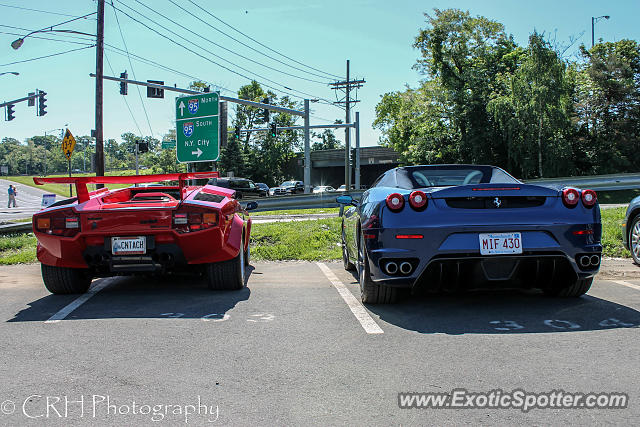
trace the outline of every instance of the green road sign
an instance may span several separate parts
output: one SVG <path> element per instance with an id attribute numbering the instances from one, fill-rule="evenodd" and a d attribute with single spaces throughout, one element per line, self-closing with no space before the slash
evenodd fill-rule
<path id="1" fill-rule="evenodd" d="M 176 131 L 177 139 L 176 150 L 177 160 L 182 163 L 194 162 L 217 161 L 220 152 L 219 123 L 219 92 L 213 92 L 176 98 Z"/>
<path id="2" fill-rule="evenodd" d="M 161 148 L 164 149 L 175 149 L 176 145 L 176 141 L 175 140 L 171 140 L 169 141 L 162 141 L 162 145 Z"/>

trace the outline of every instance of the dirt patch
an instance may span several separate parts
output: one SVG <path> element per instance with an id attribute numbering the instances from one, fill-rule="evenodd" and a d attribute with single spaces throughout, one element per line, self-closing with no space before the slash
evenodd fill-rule
<path id="1" fill-rule="evenodd" d="M 633 263 L 632 259 L 628 258 L 603 258 L 600 271 L 596 279 L 627 279 L 636 280 L 640 279 L 640 266 Z"/>

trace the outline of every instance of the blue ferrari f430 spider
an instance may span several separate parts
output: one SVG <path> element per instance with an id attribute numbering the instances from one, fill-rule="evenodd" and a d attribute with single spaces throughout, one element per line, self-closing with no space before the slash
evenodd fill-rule
<path id="1" fill-rule="evenodd" d="M 358 270 L 362 301 L 366 303 L 390 303 L 395 301 L 401 289 L 440 291 L 480 288 L 538 288 L 550 295 L 576 297 L 587 293 L 600 266 L 602 252 L 600 211 L 595 191 L 574 188 L 525 184 L 498 167 L 470 165 L 430 165 L 393 168 L 380 176 L 358 202 L 348 195 L 337 197 L 338 203 L 349 206 L 344 212 L 342 224 L 343 261 L 346 270 Z"/>

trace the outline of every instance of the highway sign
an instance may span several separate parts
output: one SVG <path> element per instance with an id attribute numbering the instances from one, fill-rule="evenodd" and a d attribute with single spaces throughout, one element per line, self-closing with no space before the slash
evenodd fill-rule
<path id="1" fill-rule="evenodd" d="M 62 141 L 61 147 L 64 154 L 69 161 L 74 150 L 76 143 L 75 139 L 68 128 L 67 127 L 64 137 Z"/>
<path id="2" fill-rule="evenodd" d="M 176 98 L 176 133 L 177 137 L 176 150 L 177 160 L 182 163 L 194 162 L 217 161 L 220 152 L 219 123 L 219 92 L 206 93 Z"/>
<path id="3" fill-rule="evenodd" d="M 176 141 L 174 140 L 170 140 L 168 141 L 162 141 L 161 149 L 175 149 L 176 145 Z"/>

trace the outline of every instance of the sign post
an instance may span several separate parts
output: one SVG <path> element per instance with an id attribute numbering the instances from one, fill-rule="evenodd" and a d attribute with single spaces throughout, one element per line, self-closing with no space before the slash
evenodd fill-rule
<path id="1" fill-rule="evenodd" d="M 219 105 L 219 92 L 211 92 L 176 98 L 176 155 L 179 163 L 207 162 L 218 160 L 220 152 Z"/>
<path id="2" fill-rule="evenodd" d="M 75 147 L 76 141 L 69 129 L 67 127 L 64 137 L 62 141 L 61 148 L 64 154 L 68 161 L 68 165 L 69 177 L 72 177 L 71 170 L 71 157 Z M 70 197 L 74 196 L 73 195 L 72 190 L 72 186 L 70 183 L 69 187 L 70 193 Z"/>

